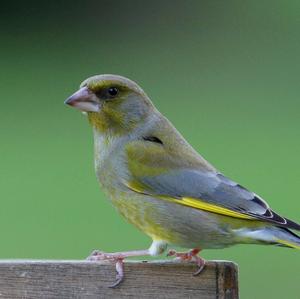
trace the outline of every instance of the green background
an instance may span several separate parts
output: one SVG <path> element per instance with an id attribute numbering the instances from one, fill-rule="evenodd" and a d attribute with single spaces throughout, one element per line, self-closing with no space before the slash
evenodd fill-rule
<path id="1" fill-rule="evenodd" d="M 0 219 L 1 235 L 0 258 L 83 259 L 95 248 L 110 251 L 141 249 L 149 246 L 150 239 L 124 221 L 111 206 L 99 188 L 94 174 L 92 133 L 86 120 L 80 113 L 63 105 L 63 100 L 75 91 L 82 80 L 94 74 L 113 73 L 130 77 L 141 85 L 161 111 L 169 118 L 192 145 L 222 172 L 264 197 L 276 211 L 292 219 L 300 221 L 299 207 L 300 153 L 299 131 L 300 127 L 300 54 L 300 6 L 298 1 L 119 1 L 54 1 L 50 3 L 33 1 L 7 3 L 1 8 L 0 113 L 0 196 L 1 200 Z M 264 246 L 242 245 L 228 249 L 204 251 L 203 256 L 208 259 L 228 259 L 239 263 L 241 298 L 299 298 L 300 251 Z"/>

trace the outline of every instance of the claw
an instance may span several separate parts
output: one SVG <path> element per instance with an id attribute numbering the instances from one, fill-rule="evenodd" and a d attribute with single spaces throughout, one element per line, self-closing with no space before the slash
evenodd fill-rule
<path id="1" fill-rule="evenodd" d="M 95 261 L 100 260 L 100 256 L 103 256 L 104 254 L 104 252 L 97 250 L 93 250 L 91 253 L 86 259 L 90 261 Z"/>
<path id="2" fill-rule="evenodd" d="M 194 260 L 196 261 L 198 268 L 198 269 L 194 274 L 193 272 L 193 276 L 197 276 L 201 273 L 205 266 L 205 260 L 198 256 L 194 256 Z"/>
<path id="3" fill-rule="evenodd" d="M 118 286 L 124 279 L 124 264 L 123 259 L 118 259 L 116 262 L 116 270 L 117 274 L 116 275 L 116 279 L 115 283 L 108 287 L 110 288 L 114 288 Z"/>
<path id="4" fill-rule="evenodd" d="M 94 250 L 87 258 L 87 260 L 91 261 L 95 261 L 108 260 L 108 261 L 115 262 L 116 272 L 117 272 L 116 277 L 116 282 L 109 286 L 109 288 L 114 288 L 118 286 L 124 279 L 124 257 L 120 254 L 106 253 L 98 250 Z"/>
<path id="5" fill-rule="evenodd" d="M 198 269 L 194 274 L 193 272 L 193 276 L 196 276 L 200 274 L 204 268 L 205 266 L 205 260 L 199 256 L 197 255 L 200 251 L 200 249 L 194 249 L 187 252 L 177 252 L 174 250 L 169 250 L 167 256 L 174 256 L 176 260 L 187 261 L 193 261 L 197 264 L 198 268 Z"/>
<path id="6" fill-rule="evenodd" d="M 115 283 L 108 287 L 110 288 L 114 288 L 118 286 L 124 279 L 124 260 L 126 257 L 130 257 L 139 256 L 149 255 L 149 250 L 140 250 L 124 252 L 108 253 L 103 252 L 98 250 L 94 250 L 87 258 L 88 261 L 109 261 L 116 264 L 115 265 L 117 274 L 116 275 L 116 279 Z"/>

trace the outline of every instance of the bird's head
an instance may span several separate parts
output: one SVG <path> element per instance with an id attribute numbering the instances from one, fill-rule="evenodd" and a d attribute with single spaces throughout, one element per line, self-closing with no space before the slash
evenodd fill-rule
<path id="1" fill-rule="evenodd" d="M 65 104 L 69 105 L 82 111 L 87 113 L 90 122 L 94 128 L 105 134 L 106 133 L 122 135 L 128 133 L 144 121 L 154 108 L 150 100 L 141 88 L 134 82 L 124 77 L 113 75 L 98 75 L 89 78 L 82 82 L 78 91 L 76 92 L 65 101 Z"/>

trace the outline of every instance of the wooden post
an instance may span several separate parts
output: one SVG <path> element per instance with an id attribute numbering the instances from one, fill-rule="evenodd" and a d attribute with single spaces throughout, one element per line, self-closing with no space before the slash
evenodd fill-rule
<path id="1" fill-rule="evenodd" d="M 212 299 L 238 299 L 238 269 L 236 264 L 226 261 L 209 261 L 201 274 L 195 278 L 191 275 L 196 269 L 195 264 L 170 261 L 153 261 L 149 262 L 129 261 L 125 263 L 125 281 L 115 289 L 107 288 L 115 281 L 115 267 L 108 262 L 66 261 L 28 260 L 1 260 L 0 265 L 0 298 L 44 299 L 93 298 L 107 298 L 111 299 L 120 298 L 136 298 L 140 299 L 153 298 L 158 299 L 162 298 L 183 299 L 193 298 Z"/>

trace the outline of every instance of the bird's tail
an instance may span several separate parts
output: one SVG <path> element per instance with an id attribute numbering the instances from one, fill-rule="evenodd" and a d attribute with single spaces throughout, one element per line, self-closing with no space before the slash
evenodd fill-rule
<path id="1" fill-rule="evenodd" d="M 300 237 L 290 230 L 286 228 L 278 227 L 265 227 L 258 229 L 244 229 L 236 231 L 237 235 L 242 238 L 245 243 L 257 243 L 270 244 L 282 246 L 291 248 L 300 249 Z"/>
<path id="2" fill-rule="evenodd" d="M 280 228 L 280 232 L 276 234 L 279 234 L 278 237 L 277 241 L 279 245 L 292 248 L 299 249 L 300 251 L 300 237 L 288 229 L 282 228 Z"/>

